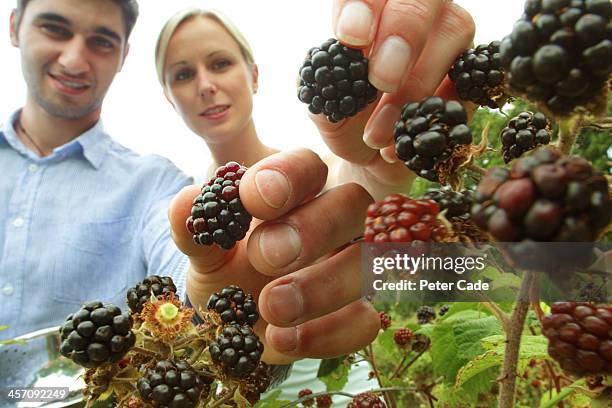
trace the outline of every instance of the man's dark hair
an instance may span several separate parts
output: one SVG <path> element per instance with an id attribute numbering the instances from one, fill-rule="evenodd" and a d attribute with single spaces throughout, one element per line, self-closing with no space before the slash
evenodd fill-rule
<path id="1" fill-rule="evenodd" d="M 126 37 L 125 41 L 127 41 L 138 17 L 139 11 L 137 0 L 111 0 L 120 7 L 123 15 Z M 21 22 L 26 6 L 32 0 L 17 0 L 16 17 L 16 27 L 18 28 Z"/>

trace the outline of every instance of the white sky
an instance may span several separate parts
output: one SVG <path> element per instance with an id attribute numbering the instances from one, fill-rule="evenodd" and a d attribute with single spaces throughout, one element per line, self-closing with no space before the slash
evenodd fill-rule
<path id="1" fill-rule="evenodd" d="M 218 9 L 228 15 L 241 30 L 252 46 L 259 69 L 259 90 L 255 97 L 254 116 L 259 135 L 266 144 L 282 149 L 304 146 L 324 155 L 327 150 L 306 114 L 306 106 L 297 100 L 295 84 L 296 74 L 307 50 L 332 36 L 330 0 L 210 0 L 206 1 L 182 0 L 162 1 L 140 0 L 140 16 L 132 35 L 130 53 L 122 71 L 116 78 L 105 100 L 103 114 L 104 125 L 120 143 L 141 153 L 157 153 L 169 158 L 180 168 L 191 175 L 202 174 L 210 163 L 210 157 L 205 143 L 188 129 L 166 101 L 156 78 L 154 64 L 154 46 L 159 31 L 167 18 L 180 9 L 189 6 Z M 16 0 L 1 0 L 0 19 L 3 35 L 0 39 L 0 122 L 25 101 L 25 88 L 20 67 L 18 50 L 9 45 L 9 14 Z M 487 43 L 495 39 L 500 39 L 509 32 L 522 11 L 523 0 L 454 0 L 473 15 L 477 28 L 475 44 Z"/>

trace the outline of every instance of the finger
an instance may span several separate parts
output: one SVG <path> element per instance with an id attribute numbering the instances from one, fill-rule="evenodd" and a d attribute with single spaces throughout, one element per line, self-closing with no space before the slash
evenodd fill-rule
<path id="1" fill-rule="evenodd" d="M 309 265 L 325 254 L 362 234 L 367 207 L 374 201 L 361 185 L 350 183 L 335 188 L 299 207 L 285 216 L 259 225 L 250 236 L 247 249 L 250 262 L 260 272 L 269 276 L 281 276 Z"/>
<path id="2" fill-rule="evenodd" d="M 333 4 L 333 27 L 337 39 L 349 46 L 360 48 L 369 46 L 374 39 L 376 31 L 378 27 L 378 23 L 385 1 L 373 0 L 335 0 Z"/>
<path id="3" fill-rule="evenodd" d="M 370 303 L 364 300 L 359 300 L 335 312 L 315 320 L 309 321 L 296 327 L 282 328 L 269 325 L 266 330 L 266 336 L 267 344 L 278 352 L 294 357 L 305 358 L 331 358 L 357 351 L 371 343 L 376 337 L 380 329 L 380 319 L 377 312 Z"/>
<path id="4" fill-rule="evenodd" d="M 261 293 L 259 306 L 261 315 L 268 323 L 281 327 L 295 326 L 306 321 L 320 317 L 340 309 L 364 296 L 364 283 L 361 271 L 360 245 L 351 245 L 350 247 L 322 262 L 307 267 L 273 281 L 264 287 Z"/>
<path id="5" fill-rule="evenodd" d="M 327 178 L 327 167 L 318 155 L 308 149 L 297 149 L 292 151 L 277 153 L 262 160 L 252 167 L 243 175 L 240 185 L 240 197 L 244 206 L 251 215 L 262 220 L 273 219 L 285 214 L 307 199 L 315 196 L 322 190 Z"/>
<path id="6" fill-rule="evenodd" d="M 399 118 L 402 107 L 408 102 L 419 101 L 425 97 L 433 95 L 458 55 L 468 48 L 473 38 L 475 30 L 474 22 L 469 13 L 454 3 L 448 2 L 443 5 L 439 18 L 435 22 L 428 41 L 413 69 L 406 75 L 398 92 L 384 95 L 366 126 L 364 137 L 365 142 L 372 147 L 382 148 L 392 143 L 394 122 Z"/>
<path id="7" fill-rule="evenodd" d="M 369 77 L 370 82 L 378 89 L 387 92 L 394 92 L 399 89 L 406 74 L 412 69 L 425 45 L 432 26 L 443 4 L 443 0 L 388 0 L 382 12 L 379 28 L 371 51 Z"/>

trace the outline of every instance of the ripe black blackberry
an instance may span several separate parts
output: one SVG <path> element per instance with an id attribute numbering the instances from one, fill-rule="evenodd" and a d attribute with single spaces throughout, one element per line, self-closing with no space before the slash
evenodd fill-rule
<path id="1" fill-rule="evenodd" d="M 386 408 L 386 404 L 377 396 L 371 393 L 362 393 L 353 397 L 352 401 L 348 404 L 346 408 Z"/>
<path id="2" fill-rule="evenodd" d="M 348 47 L 333 38 L 324 42 L 321 46 L 310 49 L 300 70 L 300 83 L 298 89 L 298 99 L 307 104 L 310 111 L 314 114 L 324 113 L 330 122 L 337 122 L 345 118 L 354 116 L 377 98 L 377 90 L 368 80 L 368 60 L 364 56 L 362 50 Z"/>
<path id="3" fill-rule="evenodd" d="M 448 311 L 449 310 L 449 306 L 445 305 L 439 309 L 438 315 L 441 317 L 445 315 Z"/>
<path id="4" fill-rule="evenodd" d="M 132 320 L 128 315 L 122 314 L 120 309 L 116 306 L 111 304 L 104 305 L 98 301 L 93 301 L 84 304 L 76 313 L 69 315 L 60 329 L 62 343 L 60 349 L 61 354 L 71 359 L 76 363 L 84 367 L 90 368 L 97 367 L 105 363 L 119 361 L 135 343 L 136 338 L 132 330 Z"/>
<path id="5" fill-rule="evenodd" d="M 417 309 L 417 317 L 418 323 L 422 325 L 427 324 L 434 320 L 436 317 L 436 313 L 434 309 L 432 307 L 428 306 L 422 306 Z"/>
<path id="6" fill-rule="evenodd" d="M 224 373 L 233 378 L 241 379 L 246 377 L 256 369 L 259 363 L 264 348 L 258 337 L 249 326 L 227 325 L 216 339 L 210 343 L 209 349 L 213 362 L 221 366 Z"/>
<path id="7" fill-rule="evenodd" d="M 525 4 L 525 14 L 515 23 L 512 33 L 501 41 L 500 45 L 501 63 L 506 70 L 509 84 L 512 89 L 525 95 L 530 99 L 541 102 L 549 111 L 559 116 L 568 115 L 577 106 L 586 105 L 605 89 L 608 77 L 612 71 L 612 36 L 609 29 L 612 16 L 612 3 L 607 0 L 528 0 Z"/>
<path id="8" fill-rule="evenodd" d="M 446 218 L 469 218 L 470 209 L 473 202 L 473 191 L 470 190 L 454 191 L 448 186 L 443 186 L 440 188 L 428 190 L 424 197 L 434 200 L 439 206 L 441 211 L 446 210 Z"/>
<path id="9" fill-rule="evenodd" d="M 509 121 L 507 126 L 501 132 L 502 154 L 504 161 L 507 163 L 539 145 L 545 145 L 550 142 L 552 129 L 551 122 L 541 112 L 534 113 L 528 111 L 520 113 Z"/>
<path id="10" fill-rule="evenodd" d="M 176 287 L 171 277 L 162 277 L 155 275 L 151 275 L 144 279 L 135 286 L 129 289 L 127 293 L 127 301 L 131 312 L 138 313 L 142 311 L 143 305 L 149 301 L 152 293 L 156 296 L 158 296 L 169 293 L 176 293 Z"/>
<path id="11" fill-rule="evenodd" d="M 145 402 L 152 403 L 153 406 L 160 407 L 166 406 L 171 407 L 190 408 L 195 407 L 200 399 L 206 398 L 210 388 L 213 378 L 207 378 L 199 376 L 193 368 L 185 360 L 162 360 L 157 362 L 154 368 L 146 371 L 145 375 L 139 378 L 137 382 L 137 388 L 141 397 Z"/>
<path id="12" fill-rule="evenodd" d="M 480 45 L 474 49 L 469 49 L 462 54 L 455 62 L 448 74 L 450 79 L 455 83 L 455 87 L 461 100 L 470 101 L 482 106 L 487 106 L 494 109 L 501 108 L 505 103 L 508 98 L 504 91 L 504 70 L 501 68 L 499 51 L 500 41 L 493 41 L 492 43 Z"/>
<path id="13" fill-rule="evenodd" d="M 598 306 L 589 303 L 559 302 L 552 305 L 551 314 L 544 317 L 543 322 L 543 333 L 549 340 L 548 352 L 551 357 L 558 361 L 563 369 L 574 374 L 583 375 L 588 375 L 608 374 L 612 373 L 612 307 L 604 305 Z"/>
<path id="14" fill-rule="evenodd" d="M 207 309 L 216 312 L 224 323 L 254 326 L 259 317 L 257 310 L 257 306 L 251 294 L 245 295 L 244 291 L 239 287 L 235 285 L 230 285 L 218 293 L 213 294 L 209 299 Z"/>
<path id="15" fill-rule="evenodd" d="M 194 199 L 191 215 L 187 220 L 187 228 L 193 235 L 194 243 L 202 245 L 211 245 L 216 244 L 224 249 L 231 249 L 236 242 L 244 238 L 249 228 L 252 217 L 242 205 L 239 195 L 239 187 L 241 178 L 246 171 L 245 167 L 235 162 L 228 162 L 227 164 L 218 168 L 207 184 L 203 186 L 202 193 Z"/>
<path id="16" fill-rule="evenodd" d="M 399 121 L 395 123 L 394 132 L 395 148 L 398 158 L 405 162 L 406 166 L 419 176 L 431 181 L 440 182 L 438 170 L 439 166 L 458 154 L 457 147 L 470 145 L 472 141 L 471 131 L 467 125 L 467 113 L 461 104 L 455 101 L 445 101 L 441 98 L 432 96 L 425 98 L 419 102 L 410 103 L 404 106 Z"/>
<path id="17" fill-rule="evenodd" d="M 261 395 L 267 390 L 271 382 L 270 370 L 268 365 L 261 360 L 255 371 L 253 372 L 245 379 L 240 384 L 240 390 L 242 395 L 254 406 L 259 399 Z"/>

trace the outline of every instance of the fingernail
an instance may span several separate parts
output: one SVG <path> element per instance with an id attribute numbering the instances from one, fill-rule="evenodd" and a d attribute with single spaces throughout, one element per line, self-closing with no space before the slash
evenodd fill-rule
<path id="1" fill-rule="evenodd" d="M 393 136 L 393 130 L 395 122 L 400 118 L 400 110 L 395 105 L 387 104 L 378 112 L 370 122 L 365 130 L 363 138 L 366 145 L 372 148 L 377 149 L 383 148 L 389 144 Z"/>
<path id="2" fill-rule="evenodd" d="M 259 238 L 259 248 L 263 258 L 271 267 L 278 268 L 286 266 L 297 258 L 301 251 L 301 241 L 299 235 L 295 229 L 288 224 L 282 223 L 278 223 L 266 227 L 262 232 Z"/>
<path id="3" fill-rule="evenodd" d="M 381 158 L 386 162 L 390 164 L 393 164 L 397 162 L 397 158 L 395 154 L 394 149 L 396 147 L 392 146 L 394 147 L 385 148 L 381 149 L 380 152 Z"/>
<path id="4" fill-rule="evenodd" d="M 371 66 L 369 76 L 369 80 L 376 88 L 385 92 L 393 92 L 397 90 L 401 84 L 402 79 L 412 64 L 411 53 L 410 47 L 400 36 L 389 36 L 380 46 L 371 59 Z"/>
<path id="5" fill-rule="evenodd" d="M 280 352 L 291 352 L 296 350 L 297 346 L 297 329 L 294 327 L 287 328 L 283 328 L 273 327 L 271 338 L 274 349 Z"/>
<path id="6" fill-rule="evenodd" d="M 278 322 L 285 323 L 290 323 L 298 319 L 303 313 L 303 299 L 301 294 L 294 284 L 290 283 L 274 287 L 270 290 L 267 303 L 268 309 Z"/>
<path id="7" fill-rule="evenodd" d="M 258 172 L 255 177 L 256 186 L 259 193 L 266 204 L 273 208 L 277 209 L 283 207 L 289 198 L 290 190 L 289 182 L 286 176 L 282 173 L 278 171 L 269 169 L 263 169 Z"/>
<path id="8" fill-rule="evenodd" d="M 364 46 L 370 44 L 372 40 L 373 16 L 372 12 L 368 6 L 361 1 L 350 1 L 343 7 L 337 22 L 336 33 L 338 39 L 350 45 L 357 46 Z"/>

